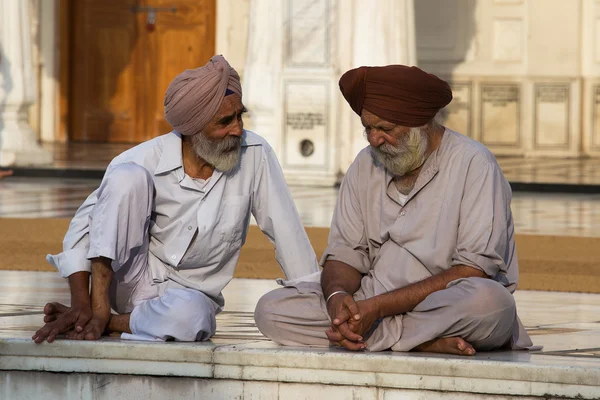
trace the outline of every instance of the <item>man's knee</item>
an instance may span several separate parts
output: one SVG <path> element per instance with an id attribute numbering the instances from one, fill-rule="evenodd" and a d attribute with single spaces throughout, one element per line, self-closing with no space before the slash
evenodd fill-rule
<path id="1" fill-rule="evenodd" d="M 109 170 L 100 188 L 100 195 L 103 193 L 113 195 L 126 195 L 134 193 L 139 196 L 149 192 L 153 185 L 153 181 L 149 172 L 144 168 L 134 163 L 129 162 L 115 166 Z"/>
<path id="2" fill-rule="evenodd" d="M 513 295 L 503 286 L 494 280 L 482 278 L 468 278 L 462 280 L 458 283 L 466 293 L 462 300 L 460 306 L 469 310 L 471 314 L 481 316 L 494 314 L 499 316 L 507 316 L 514 319 L 516 311 L 516 305 Z"/>
<path id="3" fill-rule="evenodd" d="M 281 302 L 283 298 L 288 297 L 289 288 L 279 288 L 267 293 L 260 298 L 256 306 L 254 316 L 255 322 L 261 333 L 271 339 L 279 332 L 276 326 L 278 319 L 277 315 L 279 310 L 281 310 Z"/>
<path id="4" fill-rule="evenodd" d="M 216 323 L 214 306 L 209 298 L 204 294 L 198 291 L 191 289 L 170 289 L 162 296 L 168 296 L 163 300 L 169 305 L 173 324 L 176 325 L 173 337 L 178 340 L 185 341 L 206 340 L 212 336 L 216 329 Z"/>
<path id="5" fill-rule="evenodd" d="M 131 328 L 134 334 L 139 334 L 159 338 L 165 340 L 172 338 L 179 341 L 201 341 L 209 339 L 215 332 L 216 328 L 215 309 L 210 299 L 201 292 L 191 289 L 176 288 L 169 289 L 160 297 L 146 301 L 135 309 L 135 322 L 132 315 Z"/>
<path id="6" fill-rule="evenodd" d="M 457 307 L 461 308 L 466 315 L 466 319 L 471 321 L 475 328 L 470 336 L 464 338 L 479 350 L 491 350 L 505 344 L 510 338 L 512 334 L 516 317 L 516 304 L 513 296 L 507 289 L 497 282 L 490 279 L 476 278 L 469 278 L 460 283 L 467 294 Z"/>

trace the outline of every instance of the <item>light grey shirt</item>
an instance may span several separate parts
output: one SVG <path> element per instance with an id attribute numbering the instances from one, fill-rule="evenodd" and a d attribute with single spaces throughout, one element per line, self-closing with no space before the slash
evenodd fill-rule
<path id="1" fill-rule="evenodd" d="M 148 265 L 153 283 L 158 283 L 172 280 L 184 286 L 202 291 L 223 306 L 221 291 L 232 278 L 248 229 L 251 212 L 258 225 L 271 242 L 275 244 L 276 258 L 288 279 L 296 279 L 319 272 L 316 256 L 307 237 L 276 157 L 272 149 L 264 139 L 252 132 L 244 131 L 239 167 L 226 173 L 216 170 L 203 186 L 185 174 L 182 162 L 182 140 L 178 133 L 172 132 L 143 143 L 117 156 L 107 168 L 107 175 L 113 167 L 122 163 L 132 162 L 145 168 L 152 175 L 155 189 L 154 207 L 152 212 L 149 229 L 150 236 Z M 97 200 L 97 190 L 92 193 L 78 210 L 71 223 L 63 243 L 63 253 L 46 259 L 60 271 L 64 278 L 78 271 L 91 271 L 91 264 L 87 257 L 89 247 L 88 230 L 88 217 Z"/>
<path id="2" fill-rule="evenodd" d="M 374 296 L 399 288 L 442 272 L 456 265 L 467 265 L 481 270 L 513 292 L 518 284 L 518 265 L 514 240 L 514 225 L 510 207 L 511 189 L 492 153 L 478 142 L 450 130 L 446 129 L 439 147 L 427 159 L 405 204 L 401 206 L 391 173 L 373 160 L 368 147 L 361 151 L 347 172 L 342 184 L 332 222 L 328 245 L 320 263 L 329 259 L 343 261 L 372 279 L 363 279 L 362 285 L 372 285 L 362 289 Z"/>

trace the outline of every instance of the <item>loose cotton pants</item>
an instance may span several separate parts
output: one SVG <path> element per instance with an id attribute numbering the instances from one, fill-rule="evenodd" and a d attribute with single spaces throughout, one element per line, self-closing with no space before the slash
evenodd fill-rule
<path id="1" fill-rule="evenodd" d="M 376 327 L 366 341 L 367 348 L 372 351 L 390 350 L 397 351 L 410 351 L 419 345 L 434 339 L 448 337 L 460 337 L 467 341 L 478 351 L 488 351 L 510 345 L 514 348 L 525 348 L 532 345 L 525 333 L 525 343 L 513 343 L 512 339 L 519 336 L 518 332 L 522 327 L 517 317 L 514 298 L 508 290 L 494 280 L 479 278 L 466 278 L 451 282 L 446 289 L 432 293 L 409 313 L 384 318 L 376 322 Z M 258 327 L 263 334 L 278 343 L 291 346 L 329 346 L 329 341 L 324 332 L 331 324 L 321 286 L 316 283 L 301 283 L 291 287 L 280 288 L 266 294 L 260 299 L 255 312 L 255 319 Z M 360 289 L 354 295 L 355 302 L 371 297 Z"/>
<path id="2" fill-rule="evenodd" d="M 216 331 L 216 307 L 212 300 L 200 291 L 184 287 L 172 281 L 155 284 L 150 277 L 148 266 L 149 255 L 149 226 L 153 203 L 154 186 L 152 178 L 147 170 L 136 164 L 124 163 L 109 170 L 99 189 L 97 201 L 90 213 L 89 230 L 90 247 L 87 258 L 104 257 L 113 260 L 112 267 L 115 274 L 110 289 L 111 307 L 118 313 L 130 313 L 130 327 L 132 334 L 123 333 L 122 338 L 140 340 L 160 340 L 197 341 L 208 340 Z"/>

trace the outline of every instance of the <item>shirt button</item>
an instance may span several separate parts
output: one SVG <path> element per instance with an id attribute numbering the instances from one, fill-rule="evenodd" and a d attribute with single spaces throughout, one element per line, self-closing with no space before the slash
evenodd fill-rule
<path id="1" fill-rule="evenodd" d="M 188 226 L 188 230 L 192 230 L 192 226 Z"/>
<path id="2" fill-rule="evenodd" d="M 405 211 L 401 211 L 400 215 L 403 216 L 407 213 Z"/>

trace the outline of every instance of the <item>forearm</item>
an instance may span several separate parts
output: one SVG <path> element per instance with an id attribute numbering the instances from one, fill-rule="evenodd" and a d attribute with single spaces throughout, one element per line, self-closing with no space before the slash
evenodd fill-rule
<path id="1" fill-rule="evenodd" d="M 460 278 L 477 277 L 486 278 L 486 274 L 481 270 L 462 265 L 457 265 L 443 272 L 407 286 L 369 299 L 374 302 L 380 318 L 406 313 L 411 311 L 429 295 L 437 291 L 445 289 L 448 283 Z"/>
<path id="2" fill-rule="evenodd" d="M 71 304 L 77 303 L 81 305 L 90 305 L 89 281 L 90 273 L 85 271 L 82 271 L 71 274 L 68 278 L 71 295 Z"/>
<path id="3" fill-rule="evenodd" d="M 111 265 L 112 260 L 104 257 L 99 257 L 91 259 L 92 273 L 92 277 L 91 294 L 92 302 L 100 300 L 107 301 L 108 298 L 110 285 L 114 276 L 114 272 Z"/>
<path id="4" fill-rule="evenodd" d="M 329 260 L 325 263 L 321 278 L 321 282 L 323 293 L 326 299 L 331 293 L 338 291 L 344 291 L 352 295 L 359 289 L 362 277 L 362 274 L 357 270 L 348 264 L 335 260 Z"/>

